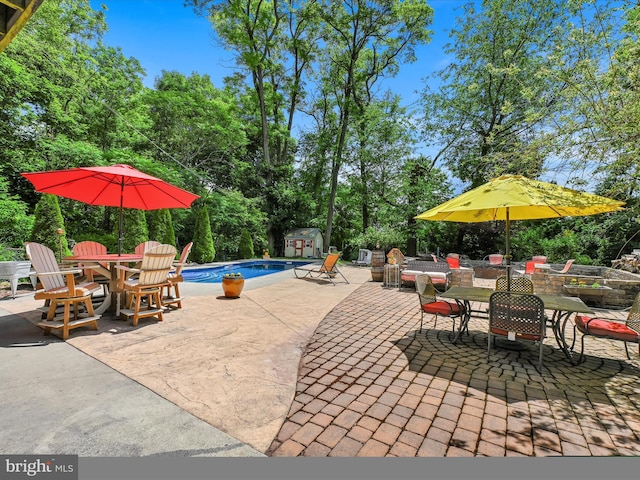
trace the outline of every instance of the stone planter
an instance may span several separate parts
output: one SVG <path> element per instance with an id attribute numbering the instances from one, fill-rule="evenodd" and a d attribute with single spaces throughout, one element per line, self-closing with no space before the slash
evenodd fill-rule
<path id="1" fill-rule="evenodd" d="M 11 288 L 12 296 L 15 299 L 18 281 L 21 278 L 30 278 L 31 266 L 30 261 L 0 261 L 0 279 L 9 280 Z"/>
<path id="2" fill-rule="evenodd" d="M 591 287 L 591 286 L 563 285 L 563 290 L 567 293 L 573 296 L 576 296 L 580 298 L 587 297 L 591 298 L 594 297 L 598 300 L 601 307 L 604 307 L 604 299 L 612 290 L 610 287 L 606 286 Z"/>
<path id="3" fill-rule="evenodd" d="M 222 284 L 223 291 L 225 297 L 230 298 L 238 298 L 243 290 L 244 282 L 244 277 L 223 277 Z"/>

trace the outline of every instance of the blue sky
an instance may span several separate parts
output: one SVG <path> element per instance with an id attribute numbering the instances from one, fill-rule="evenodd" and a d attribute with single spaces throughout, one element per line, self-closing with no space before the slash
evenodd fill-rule
<path id="1" fill-rule="evenodd" d="M 121 47 L 125 56 L 137 58 L 147 73 L 145 85 L 152 88 L 155 78 L 164 70 L 174 70 L 190 76 L 194 72 L 209 75 L 216 86 L 222 87 L 224 77 L 234 72 L 233 56 L 217 44 L 208 20 L 196 15 L 192 8 L 183 6 L 183 0 L 90 0 L 92 8 L 99 9 L 101 4 L 107 6 L 106 19 L 109 30 L 103 39 L 107 45 Z M 421 79 L 443 66 L 446 61 L 442 49 L 448 38 L 448 33 L 453 26 L 455 14 L 459 13 L 467 0 L 430 0 L 429 4 L 435 9 L 434 21 L 431 27 L 434 33 L 432 42 L 417 51 L 418 62 L 403 65 L 397 77 L 386 81 L 386 86 L 402 96 L 404 105 L 412 104 L 418 97 L 416 92 L 424 87 Z"/>

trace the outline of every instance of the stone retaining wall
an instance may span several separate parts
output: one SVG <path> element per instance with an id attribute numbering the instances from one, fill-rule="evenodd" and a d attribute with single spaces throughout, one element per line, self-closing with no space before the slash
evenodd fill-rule
<path id="1" fill-rule="evenodd" d="M 536 293 L 566 295 L 563 286 L 570 283 L 575 279 L 577 283 L 583 281 L 590 285 L 596 282 L 602 285 L 606 285 L 612 289 L 606 296 L 603 303 L 608 306 L 625 308 L 631 306 L 635 298 L 640 292 L 640 276 L 632 274 L 628 272 L 612 271 L 605 271 L 602 269 L 597 273 L 602 273 L 605 275 L 592 275 L 575 273 L 561 274 L 533 273 L 531 277 L 534 284 L 534 289 Z M 594 297 L 593 304 L 598 304 L 600 300 Z M 619 275 L 619 273 L 630 274 L 631 278 L 626 275 Z M 587 296 L 587 303 L 591 303 L 589 298 Z M 625 278 L 610 278 L 612 277 L 627 277 Z"/>

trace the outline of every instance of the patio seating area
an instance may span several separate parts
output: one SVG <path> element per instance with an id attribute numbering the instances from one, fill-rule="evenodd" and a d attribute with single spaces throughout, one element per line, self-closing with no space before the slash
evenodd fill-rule
<path id="1" fill-rule="evenodd" d="M 65 342 L 47 336 L 52 344 L 82 352 L 219 430 L 269 456 L 398 456 L 402 457 L 511 456 L 640 456 L 640 359 L 633 347 L 628 361 L 621 341 L 586 338 L 585 346 L 586 361 L 575 366 L 568 362 L 550 335 L 543 344 L 543 366 L 538 368 L 537 347 L 522 351 L 493 348 L 487 361 L 487 320 L 471 319 L 468 332 L 453 346 L 448 322 L 426 323 L 419 334 L 420 314 L 415 291 L 384 288 L 366 269 L 350 265 L 340 267 L 350 284 L 304 282 L 288 271 L 248 283 L 237 301 L 223 298 L 219 285 L 184 283 L 181 290 L 188 302 L 167 314 L 163 322 L 141 322 L 138 326 L 103 315 L 97 332 L 80 330 Z M 166 452 L 167 444 L 130 450 L 131 437 L 144 442 L 139 427 L 111 408 L 108 419 L 100 414 L 90 422 L 78 422 L 68 413 L 55 411 L 56 436 L 43 446 L 45 452 L 77 453 L 65 435 L 84 436 L 82 456 L 100 456 L 102 434 L 107 435 L 113 455 L 128 456 Z M 42 342 L 32 294 L 0 302 L 0 323 L 9 311 L 34 329 L 33 342 Z M 37 424 L 25 432 L 23 419 L 16 418 L 14 427 L 7 417 L 0 442 L 8 445 L 7 453 L 20 453 L 28 443 L 44 436 Z M 29 368 L 30 381 L 47 388 L 48 372 L 35 373 L 28 362 L 13 360 L 9 380 L 20 382 L 15 367 Z M 6 361 L 17 355 L 47 355 L 47 346 L 28 348 L 0 348 L 0 360 Z M 92 371 L 84 370 L 75 388 L 85 388 Z M 94 428 L 97 423 L 109 421 L 109 431 Z M 93 404 L 107 399 L 96 390 Z M 2 347 L 11 347 L 10 337 L 4 338 Z M 20 407 L 10 401 L 9 411 Z M 627 312 L 612 312 L 623 319 Z M 125 435 L 112 433 L 120 427 Z"/>

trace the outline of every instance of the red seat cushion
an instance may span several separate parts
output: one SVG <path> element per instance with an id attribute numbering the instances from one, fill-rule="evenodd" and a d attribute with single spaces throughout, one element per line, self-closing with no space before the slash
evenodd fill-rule
<path id="1" fill-rule="evenodd" d="M 609 320 L 577 315 L 575 319 L 575 323 L 578 329 L 584 334 L 624 341 L 636 343 L 640 342 L 639 334 L 623 323 Z"/>
<path id="2" fill-rule="evenodd" d="M 420 272 L 418 273 L 403 273 L 401 276 L 402 281 L 415 282 L 415 278 L 417 274 L 420 274 L 424 272 Z M 439 284 L 446 285 L 447 281 L 446 277 L 440 276 L 430 276 L 433 284 Z"/>
<path id="3" fill-rule="evenodd" d="M 534 341 L 539 341 L 541 337 L 540 335 L 531 334 L 523 333 L 516 333 L 516 338 L 519 339 Z M 493 335 L 499 335 L 507 337 L 509 333 L 505 330 L 497 328 L 492 328 L 491 331 Z"/>
<path id="4" fill-rule="evenodd" d="M 458 315 L 462 312 L 460 306 L 456 303 L 447 302 L 443 301 L 438 301 L 422 305 L 422 310 L 426 313 L 445 315 Z"/>

